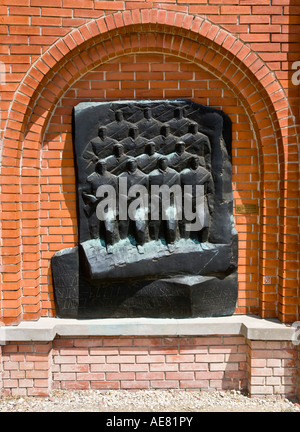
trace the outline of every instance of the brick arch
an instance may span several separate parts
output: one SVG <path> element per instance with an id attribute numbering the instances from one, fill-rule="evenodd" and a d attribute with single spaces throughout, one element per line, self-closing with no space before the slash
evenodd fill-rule
<path id="1" fill-rule="evenodd" d="M 8 118 L 7 129 L 21 133 L 18 140 L 22 140 L 22 135 L 29 132 L 25 122 L 20 121 L 30 119 L 33 123 L 35 119 L 34 114 L 39 115 L 43 107 L 47 110 L 50 102 L 52 107 L 67 87 L 87 70 L 92 62 L 103 62 L 130 51 L 140 50 L 142 46 L 145 51 L 155 49 L 159 51 L 175 53 L 201 64 L 222 78 L 228 85 L 237 89 L 242 98 L 248 99 L 252 95 L 251 101 L 247 101 L 254 118 L 259 110 L 255 105 L 260 101 L 265 101 L 269 116 L 277 127 L 285 127 L 286 123 L 275 113 L 277 109 L 281 110 L 290 108 L 284 92 L 274 74 L 246 44 L 222 28 L 202 17 L 171 11 L 152 9 L 131 12 L 127 11 L 111 14 L 85 24 L 60 39 L 52 46 L 34 63 L 17 89 L 10 111 L 20 114 L 18 126 L 13 119 Z M 42 129 L 32 127 L 29 131 L 38 135 Z M 76 62 L 73 76 L 68 67 Z M 100 43 L 105 51 L 100 54 L 97 50 Z M 29 105 L 25 112 L 19 104 Z M 254 94 L 260 90 L 264 94 Z M 29 139 L 34 138 L 30 133 Z"/>
<path id="2" fill-rule="evenodd" d="M 42 209 L 38 206 L 40 182 L 39 175 L 39 155 L 42 139 L 50 117 L 57 103 L 68 88 L 85 73 L 97 65 L 131 52 L 156 52 L 169 53 L 196 63 L 211 72 L 230 87 L 243 103 L 252 121 L 258 142 L 263 166 L 261 181 L 269 171 L 273 172 L 274 166 L 268 168 L 267 154 L 278 154 L 278 162 L 284 155 L 282 144 L 281 127 L 286 126 L 277 110 L 289 110 L 287 100 L 281 87 L 265 64 L 247 46 L 230 34 L 212 23 L 200 17 L 157 9 L 111 14 L 83 25 L 58 41 L 43 54 L 32 67 L 18 88 L 11 106 L 4 142 L 4 148 L 15 149 L 15 142 L 19 143 L 14 164 L 20 169 L 22 183 L 16 185 L 22 195 L 20 202 L 16 202 L 17 212 L 28 208 L 28 200 L 40 213 Z M 27 319 L 40 316 L 40 260 L 31 261 L 30 245 L 39 259 L 39 242 L 44 229 L 36 224 L 19 232 L 23 233 L 22 262 L 19 262 L 14 273 L 16 286 L 19 290 L 19 300 L 18 315 L 10 321 L 22 318 Z M 262 226 L 268 223 L 267 204 L 267 196 L 263 203 L 261 217 Z M 262 229 L 261 236 L 262 252 L 266 250 L 267 238 Z M 30 296 L 31 305 L 21 301 L 21 294 Z M 33 186 L 31 192 L 25 187 L 27 178 Z M 260 273 L 264 275 L 264 265 L 262 261 Z M 262 305 L 265 299 L 262 291 Z M 3 168 L 9 171 L 8 164 Z M 280 174 L 276 165 L 278 179 Z"/>

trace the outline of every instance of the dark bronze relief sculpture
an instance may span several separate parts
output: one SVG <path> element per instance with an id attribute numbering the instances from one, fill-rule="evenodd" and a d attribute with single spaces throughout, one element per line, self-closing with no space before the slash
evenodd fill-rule
<path id="1" fill-rule="evenodd" d="M 233 220 L 233 204 L 231 174 L 231 121 L 223 112 L 185 100 L 160 100 L 92 103 L 81 103 L 74 108 L 73 123 L 74 156 L 77 180 L 78 246 L 60 251 L 52 257 L 52 271 L 57 315 L 61 317 L 94 318 L 123 317 L 154 317 L 179 318 L 233 315 L 237 299 L 237 275 L 238 239 Z"/>

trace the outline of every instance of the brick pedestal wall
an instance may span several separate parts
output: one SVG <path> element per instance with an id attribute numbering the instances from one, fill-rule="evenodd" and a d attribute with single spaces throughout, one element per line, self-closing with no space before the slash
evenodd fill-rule
<path id="1" fill-rule="evenodd" d="M 26 343 L 10 344 L 2 347 L 2 395 L 10 394 L 16 396 L 45 396 L 50 394 L 52 387 L 52 377 L 51 373 L 52 367 L 52 347 L 50 343 L 46 344 Z"/>
<path id="2" fill-rule="evenodd" d="M 250 396 L 269 395 L 297 395 L 297 371 L 298 363 L 297 358 L 298 354 L 297 349 L 291 342 L 273 341 L 249 341 L 248 374 L 249 377 L 248 388 Z"/>
<path id="3" fill-rule="evenodd" d="M 205 391 L 235 389 L 248 391 L 250 396 L 268 396 L 297 397 L 297 347 L 290 343 L 279 341 L 248 341 L 242 336 L 202 336 L 198 337 L 104 337 L 56 338 L 53 342 L 41 343 L 10 343 L 2 347 L 2 371 L 3 393 L 18 396 L 46 396 L 56 389 L 169 389 Z"/>

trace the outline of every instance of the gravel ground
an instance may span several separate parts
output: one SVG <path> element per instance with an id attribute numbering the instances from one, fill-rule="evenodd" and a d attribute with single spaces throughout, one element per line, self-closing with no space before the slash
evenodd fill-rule
<path id="1" fill-rule="evenodd" d="M 206 392 L 166 390 L 141 390 L 137 391 L 115 390 L 111 391 L 89 390 L 57 390 L 52 393 L 51 397 L 44 398 L 36 397 L 0 397 L 0 412 L 300 412 L 300 404 L 278 397 L 250 398 L 245 394 L 237 390 Z"/>

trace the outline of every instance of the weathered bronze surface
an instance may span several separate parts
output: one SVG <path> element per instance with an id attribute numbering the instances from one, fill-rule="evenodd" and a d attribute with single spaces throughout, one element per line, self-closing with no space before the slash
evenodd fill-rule
<path id="1" fill-rule="evenodd" d="M 92 103 L 81 103 L 74 108 L 73 123 L 74 154 L 77 184 L 78 246 L 58 252 L 52 257 L 52 269 L 57 315 L 63 317 L 96 318 L 119 317 L 171 317 L 220 316 L 232 314 L 235 310 L 237 295 L 237 274 L 238 240 L 233 221 L 233 205 L 231 175 L 231 121 L 223 112 L 185 100 L 160 100 Z M 155 202 L 150 199 L 152 191 L 166 186 L 170 191 L 188 190 L 187 199 L 195 216 L 199 208 L 199 186 L 203 192 L 202 201 L 201 223 L 198 229 L 190 229 L 195 220 L 188 219 L 183 200 L 182 217 L 178 218 L 178 192 L 171 193 L 168 207 L 164 208 L 166 198 L 161 189 Z M 147 199 L 140 200 L 132 218 L 123 218 L 122 212 L 127 214 L 136 202 L 138 195 L 130 195 L 131 191 L 139 187 L 148 192 Z M 116 209 L 105 213 L 105 218 L 100 218 L 104 213 L 103 207 Z M 153 217 L 156 205 L 159 217 Z M 105 195 L 98 192 L 104 188 L 108 191 Z"/>

